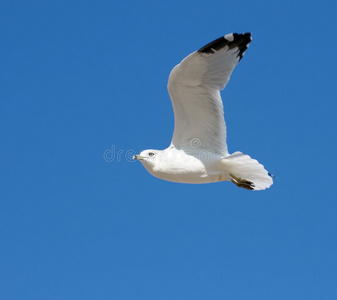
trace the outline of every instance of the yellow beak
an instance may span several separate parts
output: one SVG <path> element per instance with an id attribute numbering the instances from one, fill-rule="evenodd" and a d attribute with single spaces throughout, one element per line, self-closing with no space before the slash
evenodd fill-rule
<path id="1" fill-rule="evenodd" d="M 140 155 L 137 155 L 133 156 L 133 159 L 136 160 L 142 160 L 143 158 L 144 157 Z"/>

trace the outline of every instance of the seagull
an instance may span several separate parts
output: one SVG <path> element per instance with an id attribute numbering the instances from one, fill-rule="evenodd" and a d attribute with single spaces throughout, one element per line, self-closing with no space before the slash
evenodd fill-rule
<path id="1" fill-rule="evenodd" d="M 242 58 L 252 39 L 250 33 L 237 34 L 231 33 L 215 40 L 189 55 L 173 68 L 169 76 L 168 88 L 174 112 L 175 119 L 174 132 L 170 146 L 163 150 L 144 150 L 140 154 L 133 156 L 133 159 L 140 161 L 149 173 L 158 178 L 171 182 L 195 184 L 230 181 L 239 187 L 249 190 L 263 190 L 270 187 L 273 183 L 272 175 L 256 160 L 241 152 L 236 152 L 229 154 L 226 141 L 226 125 L 224 117 L 223 104 L 220 93 L 225 87 L 229 80 L 232 72 Z"/>

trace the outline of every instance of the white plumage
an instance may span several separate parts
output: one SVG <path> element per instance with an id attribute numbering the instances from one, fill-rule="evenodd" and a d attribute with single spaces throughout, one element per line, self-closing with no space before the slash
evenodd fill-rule
<path id="1" fill-rule="evenodd" d="M 264 167 L 255 160 L 239 152 L 229 155 L 226 142 L 226 127 L 220 90 L 224 89 L 230 78 L 231 73 L 242 57 L 251 39 L 250 33 L 244 34 L 229 34 L 210 43 L 188 56 L 172 70 L 169 77 L 168 88 L 174 110 L 175 120 L 175 126 L 171 144 L 166 150 L 145 150 L 133 158 L 141 161 L 144 166 L 152 175 L 165 180 L 184 183 L 205 183 L 229 180 L 238 186 L 251 190 L 260 190 L 270 187 L 273 182 L 271 177 Z"/>

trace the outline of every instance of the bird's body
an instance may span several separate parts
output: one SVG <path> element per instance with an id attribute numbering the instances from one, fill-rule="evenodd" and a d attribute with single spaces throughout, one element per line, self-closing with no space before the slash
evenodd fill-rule
<path id="1" fill-rule="evenodd" d="M 274 182 L 262 165 L 247 155 L 237 152 L 231 155 L 228 153 L 226 139 L 226 126 L 223 114 L 223 107 L 220 92 L 226 85 L 234 68 L 241 59 L 251 40 L 251 34 L 229 34 L 210 43 L 188 56 L 172 70 L 169 78 L 168 89 L 171 99 L 175 116 L 175 128 L 170 147 L 164 150 L 145 150 L 133 158 L 141 161 L 145 168 L 154 176 L 164 180 L 183 183 L 208 183 L 222 181 L 231 181 L 238 186 L 251 190 L 259 190 L 267 188 Z"/>
<path id="2" fill-rule="evenodd" d="M 154 160 L 155 160 L 155 164 L 153 168 L 148 164 L 144 164 L 145 168 L 154 176 L 164 180 L 183 183 L 207 183 L 219 181 L 219 175 L 217 174 L 208 172 L 208 169 L 211 169 L 214 163 L 218 159 L 214 159 L 212 153 L 208 153 L 212 156 L 212 161 L 206 158 L 207 154 L 187 153 L 183 150 L 179 150 L 173 147 L 172 147 L 156 153 Z M 220 155 L 216 158 L 221 159 Z"/>

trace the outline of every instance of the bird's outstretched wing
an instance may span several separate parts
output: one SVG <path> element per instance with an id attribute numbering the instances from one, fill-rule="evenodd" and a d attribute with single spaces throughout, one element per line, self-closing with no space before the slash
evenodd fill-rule
<path id="1" fill-rule="evenodd" d="M 197 148 L 210 150 L 227 154 L 226 133 L 226 126 L 223 114 L 223 104 L 220 94 L 220 90 L 224 89 L 234 68 L 241 59 L 251 40 L 251 33 L 239 34 L 233 34 L 228 34 L 210 43 L 188 56 L 171 71 L 168 84 L 168 89 L 171 99 L 174 111 L 175 119 L 175 126 L 173 135 L 171 145 L 178 149 L 186 149 Z"/>

